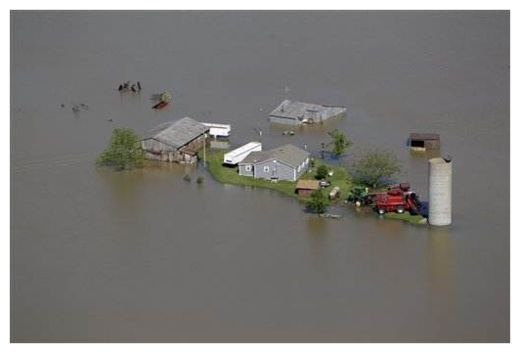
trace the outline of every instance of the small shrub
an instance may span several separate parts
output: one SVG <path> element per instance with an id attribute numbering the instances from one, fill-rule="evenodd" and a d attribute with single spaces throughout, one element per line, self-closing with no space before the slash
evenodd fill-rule
<path id="1" fill-rule="evenodd" d="M 196 183 L 200 185 L 203 184 L 204 180 L 205 179 L 201 176 L 200 176 L 196 179 Z"/>
<path id="2" fill-rule="evenodd" d="M 325 179 L 328 175 L 328 170 L 327 166 L 323 165 L 320 165 L 317 169 L 316 173 L 315 178 L 319 180 Z"/>

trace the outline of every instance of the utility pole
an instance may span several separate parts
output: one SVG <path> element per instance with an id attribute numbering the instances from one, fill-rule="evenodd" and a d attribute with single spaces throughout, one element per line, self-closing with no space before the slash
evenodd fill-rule
<path id="1" fill-rule="evenodd" d="M 205 169 L 206 167 L 206 137 L 207 137 L 206 133 L 204 133 L 204 137 L 203 150 L 203 165 Z"/>

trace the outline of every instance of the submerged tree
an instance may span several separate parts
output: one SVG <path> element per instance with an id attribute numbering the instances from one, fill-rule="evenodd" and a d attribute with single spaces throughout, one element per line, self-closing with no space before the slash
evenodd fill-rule
<path id="1" fill-rule="evenodd" d="M 344 154 L 347 150 L 352 144 L 351 140 L 341 131 L 337 129 L 333 130 L 327 134 L 332 138 L 333 141 L 329 144 L 333 147 L 331 147 L 331 152 L 334 156 L 338 157 Z"/>
<path id="2" fill-rule="evenodd" d="M 97 159 L 97 163 L 98 165 L 115 167 L 118 170 L 130 169 L 142 166 L 144 158 L 144 153 L 140 146 L 140 138 L 132 129 L 124 128 L 117 128 L 114 129 L 108 146 Z"/>
<path id="3" fill-rule="evenodd" d="M 327 209 L 328 205 L 328 201 L 322 190 L 319 189 L 314 191 L 311 195 L 311 199 L 307 201 L 306 206 L 311 210 L 319 214 L 323 214 Z"/>
<path id="4" fill-rule="evenodd" d="M 392 152 L 378 150 L 374 150 L 366 153 L 353 164 L 353 175 L 356 181 L 374 188 L 380 187 L 388 182 L 388 180 L 401 170 L 400 163 L 396 156 Z"/>

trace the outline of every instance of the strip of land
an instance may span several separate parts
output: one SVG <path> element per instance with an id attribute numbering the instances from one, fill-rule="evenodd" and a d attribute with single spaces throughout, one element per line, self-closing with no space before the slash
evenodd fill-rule
<path id="1" fill-rule="evenodd" d="M 303 201 L 308 199 L 300 196 L 295 192 L 296 182 L 286 181 L 282 180 L 274 182 L 268 180 L 239 175 L 236 167 L 229 167 L 222 164 L 223 158 L 226 151 L 218 150 L 206 153 L 206 160 L 209 172 L 217 181 L 226 184 L 239 185 L 264 188 L 276 190 L 286 195 L 297 198 Z M 337 185 L 340 189 L 340 194 L 346 196 L 350 191 L 353 185 L 351 177 L 344 167 L 328 164 L 319 159 L 314 159 L 315 165 L 299 178 L 305 180 L 310 179 L 315 180 L 314 176 L 317 168 L 322 164 L 326 165 L 329 170 L 334 174 L 326 179 L 332 184 L 322 189 L 326 194 Z"/>
<path id="2" fill-rule="evenodd" d="M 228 151 L 222 150 L 213 150 L 206 153 L 206 161 L 208 170 L 213 177 L 220 183 L 226 184 L 255 187 L 270 189 L 278 191 L 285 195 L 296 198 L 302 202 L 308 201 L 308 197 L 301 197 L 295 192 L 296 182 L 282 180 L 275 182 L 268 180 L 239 175 L 237 171 L 237 167 L 230 167 L 223 165 L 224 154 Z M 327 195 L 335 186 L 340 188 L 340 197 L 336 202 L 343 200 L 349 193 L 353 186 L 355 186 L 351 176 L 345 168 L 340 166 L 330 164 L 320 159 L 315 158 L 313 167 L 303 174 L 300 179 L 307 180 L 315 180 L 315 174 L 317 169 L 320 165 L 324 165 L 332 172 L 332 176 L 327 177 L 330 185 L 322 189 Z M 407 212 L 401 214 L 395 213 L 385 213 L 384 219 L 395 219 L 405 221 L 416 225 L 425 224 L 425 219 L 420 215 L 414 215 Z"/>

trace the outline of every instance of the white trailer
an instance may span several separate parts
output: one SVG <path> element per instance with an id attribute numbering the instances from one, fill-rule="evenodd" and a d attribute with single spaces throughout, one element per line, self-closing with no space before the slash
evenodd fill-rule
<path id="1" fill-rule="evenodd" d="M 229 152 L 224 155 L 224 164 L 236 165 L 247 157 L 251 152 L 258 151 L 262 151 L 262 144 L 259 142 L 250 142 L 236 149 Z"/>
<path id="2" fill-rule="evenodd" d="M 219 137 L 229 137 L 231 130 L 231 125 L 227 124 L 209 123 L 207 123 L 203 122 L 202 124 L 210 128 L 209 133 L 209 135 L 216 138 Z"/>

